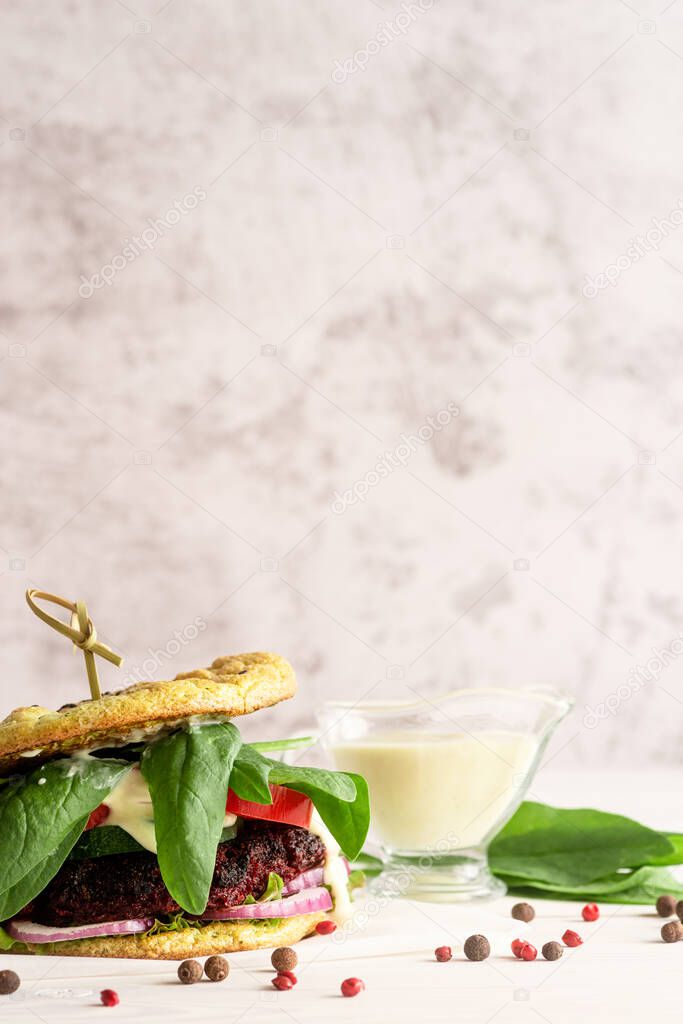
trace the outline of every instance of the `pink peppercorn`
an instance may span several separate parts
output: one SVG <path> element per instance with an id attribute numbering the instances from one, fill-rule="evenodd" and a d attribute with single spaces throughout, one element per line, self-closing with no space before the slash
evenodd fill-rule
<path id="1" fill-rule="evenodd" d="M 315 930 L 320 935 L 327 935 L 333 933 L 337 927 L 336 923 L 330 920 L 323 920 L 317 924 Z"/>
<path id="2" fill-rule="evenodd" d="M 442 962 L 446 962 L 452 959 L 452 951 L 451 947 L 447 946 L 441 946 L 435 949 L 435 957 L 437 961 Z"/>
<path id="3" fill-rule="evenodd" d="M 118 1005 L 120 1001 L 118 994 L 113 989 L 105 989 L 100 992 L 100 1000 L 103 1006 L 112 1007 Z"/>
<path id="4" fill-rule="evenodd" d="M 576 947 L 582 944 L 583 939 L 574 931 L 569 929 L 563 934 L 562 939 L 566 946 L 571 947 Z"/>
<path id="5" fill-rule="evenodd" d="M 582 911 L 582 916 L 585 922 L 594 922 L 599 918 L 600 914 L 599 907 L 595 904 L 587 904 Z"/>
<path id="6" fill-rule="evenodd" d="M 341 985 L 341 992 L 344 997 L 355 997 L 362 991 L 365 989 L 364 982 L 358 978 L 352 977 L 344 980 Z"/>
<path id="7" fill-rule="evenodd" d="M 524 943 L 520 952 L 520 958 L 526 961 L 534 961 L 537 957 L 537 950 L 534 946 L 529 943 Z"/>
<path id="8" fill-rule="evenodd" d="M 521 951 L 526 943 L 518 938 L 512 941 L 511 948 L 512 952 L 516 958 L 521 958 Z"/>
<path id="9" fill-rule="evenodd" d="M 278 972 L 278 977 L 283 977 L 289 980 L 293 986 L 297 984 L 298 980 L 294 972 L 285 970 Z"/>
<path id="10" fill-rule="evenodd" d="M 291 979 L 284 974 L 278 974 L 272 980 L 273 986 L 282 991 L 290 990 L 295 986 Z"/>

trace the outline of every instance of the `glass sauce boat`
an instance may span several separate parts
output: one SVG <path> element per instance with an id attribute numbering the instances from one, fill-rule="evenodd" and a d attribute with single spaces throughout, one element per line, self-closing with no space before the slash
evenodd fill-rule
<path id="1" fill-rule="evenodd" d="M 503 895 L 506 887 L 489 872 L 486 850 L 492 838 L 515 812 L 531 783 L 551 734 L 573 705 L 571 700 L 558 692 L 536 689 L 513 690 L 489 688 L 460 690 L 435 699 L 422 698 L 416 702 L 326 703 L 318 714 L 323 746 L 331 753 L 337 769 L 361 773 L 369 782 L 371 807 L 371 834 L 385 853 L 384 871 L 370 886 L 375 894 L 442 902 L 466 901 Z"/>

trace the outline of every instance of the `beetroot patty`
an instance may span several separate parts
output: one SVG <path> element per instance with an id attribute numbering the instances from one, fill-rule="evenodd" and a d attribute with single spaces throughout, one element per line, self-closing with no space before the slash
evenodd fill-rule
<path id="1" fill-rule="evenodd" d="M 45 890 L 17 916 L 52 926 L 66 926 L 174 914 L 181 909 L 164 886 L 156 857 L 149 852 L 105 856 L 91 859 L 67 861 Z M 218 846 L 215 870 L 207 909 L 218 909 L 241 904 L 249 894 L 257 898 L 266 890 L 269 872 L 276 872 L 287 883 L 304 871 L 323 864 L 325 851 L 322 841 L 312 833 L 300 827 L 245 820 L 236 838 Z"/>

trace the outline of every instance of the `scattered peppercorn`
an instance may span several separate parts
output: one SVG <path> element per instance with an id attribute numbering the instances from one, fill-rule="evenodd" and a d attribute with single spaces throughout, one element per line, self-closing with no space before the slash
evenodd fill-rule
<path id="1" fill-rule="evenodd" d="M 355 997 L 362 991 L 365 989 L 364 983 L 360 978 L 352 977 L 344 980 L 341 984 L 341 992 L 344 997 Z"/>
<path id="2" fill-rule="evenodd" d="M 561 938 L 567 947 L 576 947 L 582 944 L 582 939 L 574 930 L 567 929 Z"/>
<path id="3" fill-rule="evenodd" d="M 282 972 L 292 970 L 297 966 L 298 961 L 298 957 L 295 951 L 289 947 L 279 947 L 272 952 L 271 959 L 271 963 L 277 972 Z"/>
<path id="4" fill-rule="evenodd" d="M 283 971 L 278 973 L 280 977 L 284 977 L 290 980 L 293 986 L 297 984 L 298 980 L 295 974 L 291 971 Z"/>
<path id="5" fill-rule="evenodd" d="M 271 979 L 273 986 L 282 991 L 291 990 L 293 987 L 293 983 L 291 979 L 284 974 L 278 974 L 272 979 Z"/>
<path id="6" fill-rule="evenodd" d="M 11 994 L 19 988 L 21 983 L 18 975 L 13 970 L 2 970 L 0 973 L 0 995 Z"/>
<path id="7" fill-rule="evenodd" d="M 599 907 L 595 904 L 587 904 L 582 911 L 582 916 L 585 922 L 594 922 L 599 918 L 600 914 Z"/>
<path id="8" fill-rule="evenodd" d="M 490 945 L 488 939 L 482 935 L 476 934 L 467 938 L 464 944 L 464 953 L 468 960 L 475 961 L 484 961 L 490 954 Z"/>
<path id="9" fill-rule="evenodd" d="M 545 959 L 549 961 L 554 961 L 559 959 L 563 954 L 563 947 L 558 941 L 551 941 L 544 944 L 542 948 L 542 954 Z"/>
<path id="10" fill-rule="evenodd" d="M 327 935 L 332 933 L 336 930 L 337 926 L 335 922 L 330 920 L 323 920 L 317 924 L 315 930 L 320 935 Z"/>
<path id="11" fill-rule="evenodd" d="M 105 989 L 100 992 L 100 1000 L 103 1006 L 112 1007 L 118 1005 L 120 1001 L 118 994 L 113 989 Z"/>
<path id="12" fill-rule="evenodd" d="M 447 946 L 440 946 L 435 949 L 435 957 L 437 961 L 442 962 L 446 962 L 452 960 L 452 951 L 451 947 Z"/>
<path id="13" fill-rule="evenodd" d="M 683 900 L 680 900 L 676 905 L 675 911 L 681 922 L 683 922 Z"/>
<path id="14" fill-rule="evenodd" d="M 683 937 L 683 928 L 679 921 L 672 921 L 663 925 L 661 929 L 661 936 L 664 942 L 669 943 L 680 941 Z"/>
<path id="15" fill-rule="evenodd" d="M 182 983 L 187 985 L 196 983 L 201 979 L 203 971 L 201 964 L 196 960 L 190 959 L 182 962 L 177 969 L 177 974 L 179 979 Z"/>
<path id="16" fill-rule="evenodd" d="M 526 943 L 518 938 L 512 941 L 511 948 L 512 952 L 516 958 L 520 958 L 522 949 Z"/>
<path id="17" fill-rule="evenodd" d="M 660 917 L 671 917 L 676 911 L 676 903 L 675 898 L 671 895 L 666 894 L 659 896 L 656 902 L 656 911 Z"/>
<path id="18" fill-rule="evenodd" d="M 204 971 L 208 979 L 213 982 L 221 982 L 227 978 L 230 968 L 228 961 L 223 956 L 213 955 L 208 958 L 204 965 Z"/>
<path id="19" fill-rule="evenodd" d="M 514 919 L 529 922 L 535 918 L 535 910 L 528 902 L 523 902 L 514 905 L 511 910 L 511 915 Z"/>
<path id="20" fill-rule="evenodd" d="M 532 944 L 528 943 L 524 943 L 520 954 L 520 958 L 526 961 L 534 961 L 537 957 L 537 949 Z"/>

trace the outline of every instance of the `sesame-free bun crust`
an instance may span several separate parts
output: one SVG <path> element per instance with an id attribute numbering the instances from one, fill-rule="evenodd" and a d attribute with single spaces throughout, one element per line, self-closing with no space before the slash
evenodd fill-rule
<path id="1" fill-rule="evenodd" d="M 136 959 L 174 960 L 290 945 L 312 934 L 317 924 L 328 916 L 322 912 L 281 919 L 278 925 L 256 924 L 249 921 L 209 922 L 202 924 L 199 928 L 191 927 L 179 931 L 150 935 L 126 935 L 28 945 L 8 952 L 46 955 Z"/>
<path id="2" fill-rule="evenodd" d="M 292 666 L 283 658 L 273 653 L 257 652 L 217 658 L 210 667 L 180 674 L 170 681 L 141 682 L 119 691 L 105 694 L 98 700 L 88 700 L 54 711 L 38 706 L 18 708 L 0 723 L 0 773 L 82 749 L 112 746 L 128 741 L 142 741 L 164 729 L 194 716 L 236 717 L 273 705 L 294 695 L 296 682 Z"/>

